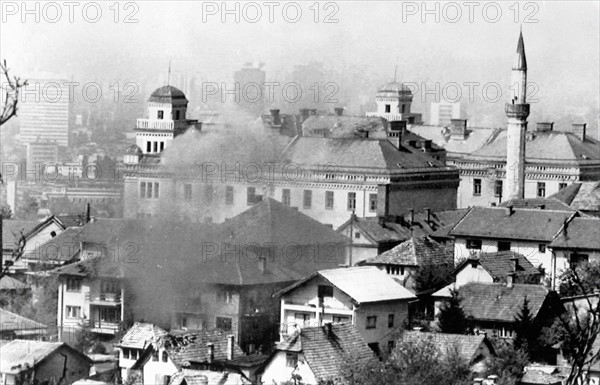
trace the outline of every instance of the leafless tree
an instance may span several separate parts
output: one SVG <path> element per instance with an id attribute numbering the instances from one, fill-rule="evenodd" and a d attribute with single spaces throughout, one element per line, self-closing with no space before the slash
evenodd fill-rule
<path id="1" fill-rule="evenodd" d="M 11 266 L 20 259 L 21 259 L 24 253 L 25 249 L 26 241 L 26 237 L 21 230 L 19 241 L 16 248 L 13 251 L 11 260 L 6 261 L 2 260 L 3 265 L 1 266 L 0 275 L 0 279 L 6 275 L 7 275 Z"/>
<path id="2" fill-rule="evenodd" d="M 10 76 L 6 61 L 4 59 L 0 65 L 1 75 L 2 79 L 0 80 L 2 93 L 4 94 L 0 118 L 0 127 L 17 114 L 19 95 L 20 89 L 27 85 L 27 81 L 23 81 L 18 76 Z"/>

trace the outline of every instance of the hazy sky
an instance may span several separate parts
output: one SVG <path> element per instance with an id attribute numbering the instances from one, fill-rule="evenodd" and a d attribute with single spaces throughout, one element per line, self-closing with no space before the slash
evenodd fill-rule
<path id="1" fill-rule="evenodd" d="M 165 72 L 170 59 L 174 70 L 197 74 L 207 80 L 222 80 L 247 61 L 266 62 L 267 78 L 275 78 L 282 73 L 289 73 L 294 65 L 319 61 L 339 72 L 349 67 L 366 68 L 369 76 L 381 81 L 391 79 L 398 64 L 398 80 L 418 82 L 451 82 L 492 81 L 507 83 L 521 23 L 525 39 L 530 81 L 539 84 L 539 96 L 555 103 L 584 104 L 597 107 L 600 69 L 599 6 L 598 1 L 482 2 L 426 2 L 433 14 L 423 14 L 423 2 L 358 1 L 315 2 L 275 3 L 273 22 L 269 22 L 269 6 L 260 1 L 252 4 L 238 3 L 240 19 L 238 23 L 232 13 L 222 22 L 222 2 L 163 1 L 120 2 L 116 8 L 112 1 L 82 2 L 73 10 L 73 23 L 69 23 L 69 8 L 58 0 L 62 15 L 56 23 L 48 22 L 57 17 L 56 6 L 39 3 L 40 21 L 36 22 L 33 15 L 22 15 L 21 2 L 2 1 L 3 18 L 0 33 L 0 56 L 7 59 L 16 73 L 43 70 L 66 72 L 83 79 L 103 77 L 139 80 Z M 103 13 L 94 24 L 83 19 L 84 6 L 91 21 L 96 18 L 96 3 Z M 251 23 L 256 14 L 256 4 L 262 13 L 259 22 Z M 292 23 L 297 7 L 303 11 L 298 22 Z M 133 13 L 133 23 L 123 23 L 126 16 Z M 331 16 L 332 23 L 323 23 L 327 15 Z M 234 9 L 236 3 L 228 2 L 228 9 Z M 33 10 L 37 1 L 27 4 Z"/>

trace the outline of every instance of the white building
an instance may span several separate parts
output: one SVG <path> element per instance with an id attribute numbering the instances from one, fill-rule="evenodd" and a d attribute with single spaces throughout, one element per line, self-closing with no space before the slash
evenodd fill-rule
<path id="1" fill-rule="evenodd" d="M 458 102 L 452 102 L 442 101 L 440 102 L 432 102 L 430 109 L 430 125 L 437 126 L 451 126 L 451 119 L 461 119 L 461 104 Z"/>

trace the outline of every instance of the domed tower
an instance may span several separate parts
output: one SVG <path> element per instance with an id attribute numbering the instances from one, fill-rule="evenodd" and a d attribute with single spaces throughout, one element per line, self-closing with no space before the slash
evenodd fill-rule
<path id="1" fill-rule="evenodd" d="M 389 121 L 398 121 L 403 120 L 410 124 L 417 124 L 421 123 L 421 114 L 411 113 L 411 107 L 413 96 L 411 89 L 403 83 L 395 82 L 390 82 L 380 87 L 376 95 L 377 111 L 366 114 L 370 117 L 381 117 Z"/>
<path id="2" fill-rule="evenodd" d="M 140 161 L 143 154 L 143 153 L 139 146 L 135 144 L 134 144 L 127 148 L 127 149 L 124 156 L 124 163 L 129 164 L 138 164 Z"/>
<path id="3" fill-rule="evenodd" d="M 527 118 L 530 112 L 530 105 L 526 103 L 527 75 L 527 65 L 523 37 L 521 31 L 519 38 L 512 69 L 511 78 L 511 101 L 505 105 L 505 111 L 508 119 L 507 134 L 507 155 L 506 172 L 507 200 L 524 198 L 525 178 L 525 135 L 527 127 Z"/>
<path id="4" fill-rule="evenodd" d="M 188 101 L 183 92 L 175 87 L 168 85 L 158 88 L 153 92 L 148 100 L 148 119 L 137 119 L 136 130 L 136 144 L 144 156 L 149 155 L 158 155 L 167 147 L 171 144 L 173 138 L 181 134 L 192 126 L 197 129 L 201 127 L 197 120 L 192 120 L 186 119 Z"/>

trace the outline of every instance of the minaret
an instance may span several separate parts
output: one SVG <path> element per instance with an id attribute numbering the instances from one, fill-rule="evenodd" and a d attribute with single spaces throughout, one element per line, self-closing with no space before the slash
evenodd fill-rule
<path id="1" fill-rule="evenodd" d="M 512 70 L 511 79 L 511 101 L 505 105 L 505 111 L 508 118 L 507 137 L 507 157 L 506 170 L 507 200 L 524 198 L 525 166 L 525 134 L 527 127 L 527 118 L 531 107 L 526 102 L 527 76 L 527 67 L 525 51 L 522 33 L 521 31 Z"/>

